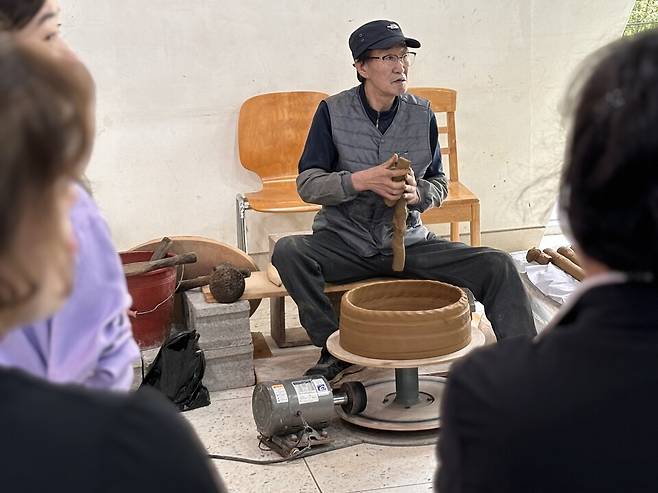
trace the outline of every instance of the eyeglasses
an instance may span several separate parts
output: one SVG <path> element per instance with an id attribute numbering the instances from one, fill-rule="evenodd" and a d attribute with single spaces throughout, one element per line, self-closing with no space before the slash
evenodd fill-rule
<path id="1" fill-rule="evenodd" d="M 395 55 L 391 54 L 385 55 L 381 57 L 370 56 L 366 59 L 379 59 L 383 61 L 387 66 L 393 67 L 400 63 L 404 66 L 408 67 L 412 65 L 414 61 L 416 56 L 416 52 L 408 52 L 400 56 Z"/>

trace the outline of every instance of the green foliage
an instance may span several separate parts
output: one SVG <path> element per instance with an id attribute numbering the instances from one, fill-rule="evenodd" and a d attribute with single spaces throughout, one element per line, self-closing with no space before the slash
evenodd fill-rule
<path id="1" fill-rule="evenodd" d="M 645 30 L 658 27 L 658 0 L 636 0 L 635 5 L 629 17 L 628 23 L 624 32 L 624 36 L 631 36 Z"/>

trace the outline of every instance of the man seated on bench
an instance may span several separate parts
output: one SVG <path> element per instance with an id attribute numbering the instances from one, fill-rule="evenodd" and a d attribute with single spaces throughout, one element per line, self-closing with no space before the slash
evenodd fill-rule
<path id="1" fill-rule="evenodd" d="M 360 85 L 330 97 L 320 104 L 314 117 L 299 165 L 298 192 L 305 201 L 323 206 L 314 219 L 313 234 L 284 237 L 277 242 L 271 258 L 287 290 L 298 306 L 301 323 L 314 344 L 322 348 L 320 359 L 306 374 L 324 376 L 329 380 L 337 380 L 351 364 L 332 357 L 326 347 L 327 338 L 339 327 L 337 317 L 323 289 L 325 282 L 342 283 L 374 277 L 389 276 L 438 280 L 470 289 L 482 303 L 498 339 L 514 336 L 536 334 L 529 302 L 511 258 L 506 253 L 486 247 L 472 247 L 438 238 L 420 222 L 420 213 L 429 208 L 439 206 L 448 192 L 442 167 L 436 119 L 427 101 L 406 93 L 408 72 L 416 54 L 408 48 L 420 48 L 418 40 L 405 37 L 397 22 L 376 20 L 359 27 L 348 39 Z M 402 197 L 406 200 L 409 210 L 405 235 L 406 261 L 403 272 L 393 273 L 391 244 L 393 208 L 386 205 L 383 199 L 396 200 Z M 402 154 L 413 163 L 411 171 L 389 169 Z M 394 181 L 402 175 L 405 181 Z"/>

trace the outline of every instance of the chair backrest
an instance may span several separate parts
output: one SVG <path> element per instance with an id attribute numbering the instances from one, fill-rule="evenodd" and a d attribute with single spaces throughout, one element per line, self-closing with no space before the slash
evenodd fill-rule
<path id="1" fill-rule="evenodd" d="M 431 108 L 437 115 L 437 122 L 439 131 L 439 135 L 447 135 L 447 147 L 441 147 L 441 155 L 448 155 L 449 165 L 449 181 L 459 181 L 458 168 L 455 117 L 457 92 L 453 89 L 425 87 L 408 88 L 408 93 L 421 97 L 430 101 Z M 441 125 L 440 114 L 446 114 L 446 126 Z"/>
<path id="2" fill-rule="evenodd" d="M 298 165 L 313 117 L 320 102 L 329 95 L 319 92 L 282 92 L 264 94 L 252 97 L 244 102 L 240 110 L 238 125 L 238 136 L 239 156 L 243 167 L 257 174 L 263 182 L 295 178 L 298 174 Z"/>

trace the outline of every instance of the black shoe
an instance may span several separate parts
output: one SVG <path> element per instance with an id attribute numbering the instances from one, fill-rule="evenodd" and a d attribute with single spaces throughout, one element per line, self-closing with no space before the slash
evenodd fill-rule
<path id="1" fill-rule="evenodd" d="M 305 372 L 305 376 L 310 376 L 319 375 L 323 376 L 331 383 L 338 381 L 343 375 L 350 373 L 355 373 L 356 371 L 360 371 L 361 367 L 356 366 L 351 363 L 343 361 L 330 354 L 326 347 L 323 347 L 318 362 L 312 367 Z"/>

